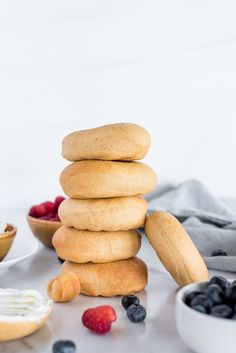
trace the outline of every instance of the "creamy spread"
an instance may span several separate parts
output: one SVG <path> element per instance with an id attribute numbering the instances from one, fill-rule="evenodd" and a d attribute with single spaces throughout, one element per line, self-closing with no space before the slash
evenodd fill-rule
<path id="1" fill-rule="evenodd" d="M 52 305 L 52 300 L 44 300 L 39 292 L 35 290 L 27 290 L 5 289 L 0 289 L 0 322 L 15 322 L 30 321 L 32 322 L 40 320 L 50 309 Z"/>
<path id="2" fill-rule="evenodd" d="M 6 232 L 7 224 L 3 222 L 0 221 L 0 235 L 3 234 L 7 233 Z"/>

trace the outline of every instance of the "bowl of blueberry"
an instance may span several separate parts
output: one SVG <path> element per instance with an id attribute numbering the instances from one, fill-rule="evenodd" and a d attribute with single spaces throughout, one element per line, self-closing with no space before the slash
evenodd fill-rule
<path id="1" fill-rule="evenodd" d="M 54 249 L 52 242 L 52 238 L 56 230 L 62 225 L 58 214 L 58 208 L 65 198 L 62 196 L 57 196 L 54 201 L 46 201 L 39 204 L 31 207 L 27 216 L 27 220 L 32 232 L 39 241 L 45 246 Z"/>
<path id="2" fill-rule="evenodd" d="M 177 329 L 183 341 L 194 351 L 198 353 L 235 353 L 236 314 L 236 281 L 228 280 L 221 276 L 215 276 L 209 281 L 191 284 L 186 286 L 179 290 L 176 297 L 176 321 Z"/>

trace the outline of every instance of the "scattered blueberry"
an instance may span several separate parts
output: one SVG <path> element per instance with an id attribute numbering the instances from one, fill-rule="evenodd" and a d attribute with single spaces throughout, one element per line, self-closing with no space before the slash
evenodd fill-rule
<path id="1" fill-rule="evenodd" d="M 207 314 L 207 311 L 204 306 L 200 305 L 196 305 L 192 307 L 193 309 L 202 313 Z"/>
<path id="2" fill-rule="evenodd" d="M 201 294 L 201 292 L 199 291 L 194 291 L 190 293 L 186 296 L 185 301 L 185 303 L 189 306 L 190 306 L 191 302 L 196 295 Z"/>
<path id="3" fill-rule="evenodd" d="M 210 309 L 210 315 L 217 317 L 225 318 L 229 318 L 231 317 L 233 313 L 232 308 L 225 304 L 220 304 L 222 305 L 217 305 Z"/>
<path id="4" fill-rule="evenodd" d="M 129 319 L 131 321 L 135 323 L 141 322 L 145 320 L 146 316 L 146 309 L 141 305 L 137 304 L 133 304 L 129 306 L 127 310 L 127 316 Z"/>
<path id="5" fill-rule="evenodd" d="M 75 353 L 76 351 L 76 347 L 75 343 L 69 340 L 58 340 L 60 341 L 56 341 L 53 346 L 53 353 Z"/>
<path id="6" fill-rule="evenodd" d="M 127 296 L 123 296 L 121 302 L 122 306 L 127 310 L 130 305 L 135 304 L 139 304 L 140 302 L 139 298 L 137 296 L 133 295 L 125 295 Z"/>
<path id="7" fill-rule="evenodd" d="M 216 284 L 220 286 L 224 291 L 225 289 L 225 288 L 229 286 L 230 283 L 223 277 L 221 276 L 216 276 L 212 277 L 209 284 Z"/>
<path id="8" fill-rule="evenodd" d="M 236 285 L 234 284 L 232 284 L 226 288 L 225 291 L 225 298 L 227 302 L 231 304 L 235 304 L 236 302 Z"/>
<path id="9" fill-rule="evenodd" d="M 207 311 L 213 306 L 213 302 L 207 295 L 203 294 L 199 294 L 195 296 L 191 302 L 191 304 L 190 304 L 192 308 L 196 306 L 197 305 L 203 306 L 206 310 Z"/>
<path id="10" fill-rule="evenodd" d="M 64 263 L 66 261 L 58 256 L 58 260 L 60 263 Z"/>
<path id="11" fill-rule="evenodd" d="M 212 256 L 228 256 L 228 255 L 225 251 L 221 249 L 216 249 L 218 250 L 213 251 L 211 255 Z"/>
<path id="12" fill-rule="evenodd" d="M 212 301 L 214 305 L 220 304 L 222 303 L 224 298 L 224 294 L 222 289 L 219 285 L 215 284 L 211 284 L 209 285 L 208 285 L 204 291 L 204 292 Z"/>

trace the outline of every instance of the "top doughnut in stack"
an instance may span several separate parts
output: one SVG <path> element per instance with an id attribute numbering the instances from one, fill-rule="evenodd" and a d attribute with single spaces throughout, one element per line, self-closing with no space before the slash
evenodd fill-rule
<path id="1" fill-rule="evenodd" d="M 71 270 L 77 273 L 82 281 L 81 285 L 83 294 L 109 296 L 126 294 L 143 289 L 147 281 L 147 272 L 146 265 L 139 259 L 134 257 L 139 250 L 141 243 L 140 235 L 136 229 L 144 224 L 147 208 L 147 203 L 141 195 L 150 192 L 156 183 L 156 177 L 152 169 L 143 163 L 133 161 L 143 158 L 147 153 L 150 143 L 150 136 L 146 130 L 138 125 L 127 123 L 119 123 L 92 129 L 74 132 L 64 138 L 62 145 L 62 156 L 72 162 L 62 172 L 60 176 L 60 182 L 64 192 L 71 198 L 64 200 L 59 209 L 59 215 L 64 225 L 54 234 L 53 243 L 59 256 L 72 262 L 67 261 L 63 266 L 63 271 Z M 107 275 L 107 286 L 105 279 Z"/>

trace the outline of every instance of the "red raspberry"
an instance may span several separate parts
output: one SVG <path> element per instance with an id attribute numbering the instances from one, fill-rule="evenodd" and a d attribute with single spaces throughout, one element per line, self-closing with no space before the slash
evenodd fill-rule
<path id="1" fill-rule="evenodd" d="M 46 215 L 47 216 L 40 217 L 40 219 L 45 220 L 50 220 L 50 216 Z"/>
<path id="2" fill-rule="evenodd" d="M 50 221 L 53 221 L 60 222 L 60 219 L 58 215 L 54 215 L 56 216 L 49 218 Z"/>
<path id="3" fill-rule="evenodd" d="M 61 196 L 57 196 L 55 199 L 54 204 L 54 212 L 57 213 L 58 211 L 58 209 L 60 205 L 65 199 L 65 198 Z"/>
<path id="4" fill-rule="evenodd" d="M 50 201 L 45 201 L 47 202 L 43 202 L 42 205 L 44 205 L 44 206 L 46 210 L 47 214 L 52 213 L 53 213 L 54 209 L 54 203 Z"/>
<path id="5" fill-rule="evenodd" d="M 29 212 L 29 215 L 33 217 L 37 218 L 45 216 L 47 212 L 46 213 L 46 209 L 44 205 L 42 204 L 38 205 L 36 205 L 32 207 L 31 208 Z"/>
<path id="6" fill-rule="evenodd" d="M 49 219 L 53 218 L 57 216 L 57 214 L 53 212 L 49 213 L 46 215 L 50 218 Z"/>
<path id="7" fill-rule="evenodd" d="M 93 331 L 99 334 L 103 334 L 107 332 L 111 329 L 111 323 L 115 321 L 117 317 L 115 311 L 111 306 L 107 305 L 102 305 L 104 306 L 100 306 L 93 308 L 88 309 L 83 313 L 82 318 L 82 322 L 84 326 Z"/>

